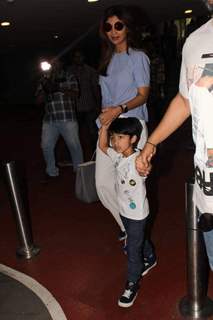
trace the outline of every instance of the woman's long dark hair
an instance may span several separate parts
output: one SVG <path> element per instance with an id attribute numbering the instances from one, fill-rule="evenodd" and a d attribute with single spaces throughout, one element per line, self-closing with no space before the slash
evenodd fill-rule
<path id="1" fill-rule="evenodd" d="M 109 17 L 116 16 L 124 23 L 127 28 L 127 54 L 129 48 L 137 49 L 141 49 L 141 25 L 139 20 L 138 8 L 131 6 L 115 5 L 117 6 L 112 6 L 106 9 L 100 23 L 100 30 L 99 30 L 102 43 L 101 61 L 99 67 L 99 71 L 101 75 L 106 75 L 106 71 L 115 49 L 115 47 L 108 38 L 104 30 L 104 24 Z M 141 15 L 139 19 L 142 19 Z"/>

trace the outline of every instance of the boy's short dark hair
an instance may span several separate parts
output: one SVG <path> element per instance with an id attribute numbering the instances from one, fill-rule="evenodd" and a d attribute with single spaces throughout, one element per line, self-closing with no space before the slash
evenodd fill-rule
<path id="1" fill-rule="evenodd" d="M 134 134 L 137 138 L 137 140 L 134 145 L 135 146 L 137 146 L 138 142 L 140 139 L 141 133 L 143 129 L 141 122 L 136 118 L 134 117 L 130 117 L 126 118 L 116 118 L 110 125 L 108 131 L 110 135 L 114 133 L 119 134 L 123 134 L 128 135 L 133 138 Z"/>

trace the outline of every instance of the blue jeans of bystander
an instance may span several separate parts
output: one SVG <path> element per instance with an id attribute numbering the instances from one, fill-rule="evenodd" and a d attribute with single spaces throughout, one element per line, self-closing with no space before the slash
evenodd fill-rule
<path id="1" fill-rule="evenodd" d="M 60 135 L 63 137 L 68 148 L 73 164 L 73 168 L 75 172 L 78 165 L 83 162 L 83 155 L 78 132 L 78 125 L 77 121 L 58 121 L 56 122 L 43 122 L 42 128 L 41 145 L 43 152 L 44 157 L 46 164 L 46 173 L 51 176 L 56 176 L 60 173 L 56 166 L 55 159 L 55 146 Z"/>

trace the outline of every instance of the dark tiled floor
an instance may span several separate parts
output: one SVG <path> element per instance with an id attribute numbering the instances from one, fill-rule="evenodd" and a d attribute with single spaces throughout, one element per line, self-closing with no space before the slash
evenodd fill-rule
<path id="1" fill-rule="evenodd" d="M 75 198 L 74 191 L 75 178 L 70 167 L 61 169 L 60 179 L 47 185 L 40 184 L 40 176 L 42 172 L 43 163 L 40 148 L 40 122 L 35 114 L 16 115 L 16 120 L 4 120 L 0 130 L 1 158 L 22 160 L 25 164 L 34 239 L 41 248 L 40 255 L 30 260 L 17 260 L 15 253 L 18 243 L 14 222 L 8 200 L 7 192 L 1 179 L 0 184 L 0 240 L 1 263 L 24 273 L 36 279 L 52 293 L 63 308 L 68 320 L 116 320 L 120 319 L 129 320 L 161 320 L 182 319 L 178 306 L 180 300 L 186 293 L 184 201 L 184 182 L 192 173 L 192 159 L 193 155 L 191 149 L 189 124 L 186 125 L 161 146 L 152 179 L 149 184 L 150 203 L 154 220 L 152 235 L 158 257 L 158 266 L 143 279 L 138 297 L 133 307 L 127 310 L 123 310 L 117 306 L 117 300 L 125 284 L 126 258 L 121 249 L 121 245 L 117 240 L 118 228 L 111 216 L 99 203 L 89 204 L 82 203 Z M 210 277 L 209 290 L 209 296 L 213 296 L 213 285 Z"/>

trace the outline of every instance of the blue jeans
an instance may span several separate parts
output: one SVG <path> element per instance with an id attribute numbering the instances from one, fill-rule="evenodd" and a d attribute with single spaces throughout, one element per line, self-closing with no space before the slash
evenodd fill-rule
<path id="1" fill-rule="evenodd" d="M 137 282 L 140 278 L 142 272 L 144 268 L 144 257 L 149 261 L 155 260 L 156 259 L 153 247 L 150 241 L 146 237 L 146 233 L 145 229 L 147 221 L 147 218 L 140 220 L 135 220 L 129 219 L 121 215 L 121 219 L 124 225 L 127 235 L 127 249 L 128 263 L 127 280 L 133 282 Z"/>
<path id="2" fill-rule="evenodd" d="M 204 239 L 206 248 L 206 250 L 208 257 L 210 267 L 213 272 L 213 230 L 210 231 L 206 232 L 203 232 Z"/>
<path id="3" fill-rule="evenodd" d="M 59 172 L 58 168 L 56 167 L 55 158 L 55 147 L 59 137 L 61 135 L 64 139 L 67 146 L 73 163 L 74 172 L 77 168 L 78 164 L 83 163 L 83 155 L 78 132 L 78 125 L 77 121 L 65 121 L 67 122 L 59 121 L 56 122 L 43 122 L 42 128 L 41 145 L 44 157 L 46 164 L 46 173 L 51 176 L 58 176 Z"/>

